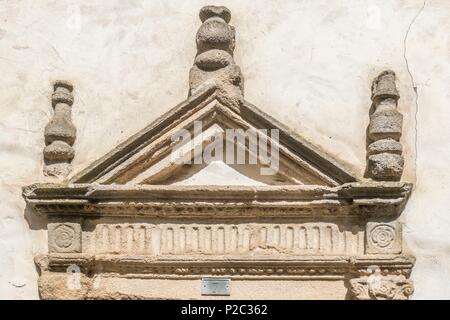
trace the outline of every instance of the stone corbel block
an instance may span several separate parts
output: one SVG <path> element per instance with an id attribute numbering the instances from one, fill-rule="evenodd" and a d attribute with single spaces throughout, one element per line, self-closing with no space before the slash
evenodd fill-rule
<path id="1" fill-rule="evenodd" d="M 395 221 L 391 222 L 367 222 L 366 227 L 366 237 L 365 252 L 368 254 L 397 254 L 402 252 L 402 228 L 401 223 Z"/>
<path id="2" fill-rule="evenodd" d="M 48 247 L 49 253 L 81 253 L 82 247 L 82 237 L 81 218 L 70 218 L 62 220 L 61 218 L 52 218 L 48 224 Z"/>

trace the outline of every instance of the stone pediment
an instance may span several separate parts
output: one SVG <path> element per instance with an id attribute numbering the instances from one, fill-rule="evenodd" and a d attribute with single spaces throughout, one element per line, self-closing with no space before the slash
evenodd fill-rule
<path id="1" fill-rule="evenodd" d="M 409 276 L 415 260 L 404 249 L 400 217 L 411 192 L 412 184 L 400 181 L 403 168 L 402 146 L 399 141 L 401 134 L 401 116 L 396 109 L 398 95 L 395 85 L 395 74 L 391 71 L 384 72 L 374 81 L 367 153 L 367 177 L 361 178 L 325 152 L 244 100 L 242 74 L 233 59 L 235 31 L 229 24 L 230 12 L 224 7 L 206 6 L 199 12 L 203 24 L 197 34 L 197 55 L 190 73 L 188 98 L 161 117 L 76 175 L 63 182 L 31 185 L 23 189 L 24 198 L 35 212 L 48 218 L 48 253 L 35 258 L 40 270 L 40 293 L 43 298 L 97 299 L 146 298 L 205 298 L 199 289 L 202 278 L 219 277 L 231 280 L 231 299 L 254 298 L 256 292 L 261 299 L 315 298 L 405 299 L 412 294 L 413 288 Z M 73 127 L 65 135 L 63 116 L 68 118 L 69 105 L 73 101 L 72 86 L 60 81 L 53 96 L 56 118 L 49 127 L 48 145 L 44 151 L 47 173 L 66 173 L 74 154 L 72 146 L 75 136 Z M 270 156 L 254 149 L 250 138 L 241 140 L 226 135 L 230 129 L 255 133 L 270 146 Z M 220 141 L 212 161 L 205 164 L 194 160 L 203 158 Z M 230 160 L 214 158 L 220 149 L 226 155 L 229 146 L 234 152 Z M 253 155 L 254 163 L 235 161 L 240 150 L 247 160 Z M 180 132 L 190 137 L 179 145 Z M 276 171 L 268 159 L 277 161 Z M 269 285 L 276 293 L 265 293 Z M 202 123 L 201 133 L 196 128 L 196 123 Z"/>
<path id="2" fill-rule="evenodd" d="M 174 182 L 173 175 L 190 176 L 188 171 L 197 172 L 205 167 L 204 162 L 197 166 L 193 158 L 198 157 L 211 141 L 211 137 L 221 137 L 224 152 L 221 160 L 225 162 L 226 147 L 236 148 L 235 155 L 243 150 L 248 160 L 250 150 L 248 146 L 249 140 L 248 135 L 245 144 L 239 143 L 238 139 L 227 140 L 225 131 L 231 129 L 262 134 L 261 129 L 268 130 L 264 138 L 268 145 L 277 147 L 279 156 L 279 166 L 277 174 L 264 176 L 259 173 L 263 161 L 258 157 L 256 166 L 234 164 L 232 168 L 266 185 L 279 184 L 297 184 L 335 186 L 345 183 L 358 181 L 357 177 L 332 157 L 305 139 L 298 136 L 275 120 L 247 102 L 237 107 L 220 98 L 217 86 L 213 83 L 206 83 L 187 99 L 100 159 L 70 179 L 70 183 L 131 184 L 169 184 Z M 186 130 L 192 134 L 192 141 L 182 149 L 184 157 L 188 156 L 191 165 L 173 163 L 178 159 L 173 159 L 174 146 L 178 144 L 172 138 L 181 130 Z M 201 123 L 202 128 L 201 136 L 195 136 L 195 122 Z M 278 133 L 277 140 L 272 139 L 269 133 L 271 129 L 277 129 Z M 231 162 L 236 163 L 234 157 Z"/>

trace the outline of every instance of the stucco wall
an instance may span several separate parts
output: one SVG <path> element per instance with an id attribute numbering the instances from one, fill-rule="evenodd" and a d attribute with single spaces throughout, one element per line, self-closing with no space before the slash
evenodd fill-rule
<path id="1" fill-rule="evenodd" d="M 409 0 L 333 1 L 319 0 L 247 1 L 237 0 L 216 2 L 195 0 L 141 1 L 0 1 L 0 165 L 0 298 L 29 299 L 38 298 L 33 255 L 46 250 L 46 236 L 41 222 L 26 210 L 21 195 L 21 186 L 46 180 L 42 173 L 43 129 L 53 112 L 50 103 L 53 80 L 68 79 L 74 84 L 73 120 L 78 130 L 74 171 L 78 171 L 185 98 L 187 94 L 188 72 L 195 54 L 195 33 L 200 24 L 197 11 L 205 4 L 225 5 L 232 11 L 232 22 L 238 31 L 235 58 L 245 77 L 245 98 L 255 105 L 327 150 L 362 174 L 365 164 L 365 132 L 368 122 L 371 80 L 384 68 L 396 70 L 401 97 L 398 108 L 404 114 L 403 141 L 406 164 L 403 180 L 416 183 L 413 195 L 403 215 L 407 244 L 417 259 L 412 277 L 415 283 L 415 299 L 450 298 L 450 174 L 447 169 L 450 158 L 450 130 L 447 126 L 450 76 L 450 0 Z"/>

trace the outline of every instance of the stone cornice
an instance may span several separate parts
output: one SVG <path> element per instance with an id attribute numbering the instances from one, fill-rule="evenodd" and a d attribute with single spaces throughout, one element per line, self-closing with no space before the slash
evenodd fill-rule
<path id="1" fill-rule="evenodd" d="M 141 185 L 136 186 L 118 185 L 74 185 L 38 184 L 24 188 L 24 196 L 29 204 L 42 214 L 93 216 L 133 216 L 137 215 L 171 217 L 199 216 L 204 217 L 237 217 L 241 216 L 284 217 L 331 216 L 335 217 L 356 216 L 362 217 L 381 216 L 396 216 L 401 213 L 411 191 L 411 184 L 407 183 L 393 182 L 371 183 L 350 183 L 338 187 L 306 186 L 302 185 L 249 187 L 245 186 L 163 186 Z"/>

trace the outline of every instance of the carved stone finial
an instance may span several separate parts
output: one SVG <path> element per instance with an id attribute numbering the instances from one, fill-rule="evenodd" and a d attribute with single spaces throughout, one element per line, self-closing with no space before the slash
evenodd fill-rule
<path id="1" fill-rule="evenodd" d="M 214 17 L 219 17 L 223 19 L 226 23 L 229 23 L 231 19 L 231 13 L 229 9 L 223 6 L 216 6 L 211 5 L 203 7 L 200 11 L 199 16 L 202 22 L 204 22 L 208 19 Z"/>
<path id="2" fill-rule="evenodd" d="M 70 163 L 74 157 L 75 153 L 73 146 L 76 136 L 76 129 L 71 120 L 71 109 L 73 102 L 73 86 L 69 83 L 65 81 L 56 81 L 54 84 L 54 91 L 52 95 L 52 105 L 54 109 L 54 115 L 46 127 L 44 133 L 46 146 L 43 151 L 44 155 L 44 174 L 48 176 L 61 177 L 65 177 L 70 173 L 71 169 Z"/>
<path id="3" fill-rule="evenodd" d="M 350 289 L 355 299 L 360 300 L 406 300 L 414 293 L 414 288 L 411 280 L 402 275 L 372 275 L 370 276 L 365 276 L 350 280 Z"/>
<path id="4" fill-rule="evenodd" d="M 389 69 L 381 73 L 374 79 L 372 87 L 372 98 L 374 110 L 370 117 L 368 136 L 370 143 L 367 149 L 367 176 L 375 180 L 384 181 L 399 181 L 403 172 L 404 160 L 402 153 L 402 146 L 400 142 L 403 116 L 397 111 L 397 102 L 400 97 L 395 84 L 395 73 Z"/>
<path id="5" fill-rule="evenodd" d="M 233 53 L 235 45 L 235 29 L 227 23 L 231 20 L 231 13 L 226 7 L 220 6 L 206 6 L 201 9 L 199 14 L 200 18 L 203 23 L 196 34 L 197 54 L 193 66 L 190 71 L 189 82 L 190 89 L 189 94 L 194 92 L 205 83 L 214 81 L 219 90 L 219 99 L 223 99 L 232 105 L 237 107 L 243 102 L 243 81 L 240 69 L 235 63 L 233 57 Z"/>

